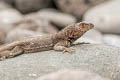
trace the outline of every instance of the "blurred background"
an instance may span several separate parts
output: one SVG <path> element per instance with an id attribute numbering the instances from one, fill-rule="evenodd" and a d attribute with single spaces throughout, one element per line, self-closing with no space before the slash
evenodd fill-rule
<path id="1" fill-rule="evenodd" d="M 48 34 L 55 33 L 67 26 L 67 25 L 82 21 L 88 22 L 89 23 L 93 23 L 95 26 L 95 28 L 86 33 L 83 37 L 77 40 L 79 42 L 88 42 L 98 44 L 104 44 L 120 47 L 120 0 L 0 0 L 0 45 L 7 43 L 10 43 L 17 40 L 21 40 L 26 38 L 38 36 L 43 36 Z"/>

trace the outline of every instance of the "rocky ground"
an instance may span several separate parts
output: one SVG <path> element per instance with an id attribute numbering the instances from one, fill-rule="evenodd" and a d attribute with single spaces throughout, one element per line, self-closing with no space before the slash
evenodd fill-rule
<path id="1" fill-rule="evenodd" d="M 47 80 L 83 80 L 120 80 L 120 62 L 119 64 L 120 59 L 119 54 L 120 56 L 120 15 L 119 17 L 120 11 L 120 0 L 0 0 L 0 46 L 17 40 L 21 40 L 29 37 L 42 36 L 53 33 L 55 33 L 62 29 L 67 25 L 82 21 L 94 23 L 95 27 L 94 29 L 89 31 L 83 36 L 79 39 L 78 38 L 77 42 L 88 42 L 92 44 L 85 45 L 81 45 L 74 47 L 76 50 L 76 52 L 72 54 L 62 54 L 61 52 L 49 51 L 32 54 L 25 54 L 11 59 L 3 60 L 5 61 L 0 61 L 0 80 Z M 61 69 L 65 69 L 66 70 L 61 70 Z M 84 77 L 87 76 L 88 78 Z M 80 70 L 75 70 L 78 69 Z"/>
<path id="2" fill-rule="evenodd" d="M 91 71 L 98 74 L 102 76 L 102 77 L 109 78 L 112 80 L 119 80 L 120 78 L 120 57 L 119 51 L 120 53 L 120 48 L 105 45 L 91 44 L 85 44 L 83 45 L 75 46 L 76 52 L 72 54 L 67 53 L 63 54 L 61 52 L 49 51 L 41 52 L 30 54 L 25 54 L 14 58 L 8 59 L 5 60 L 0 62 L 0 78 L 4 80 L 25 80 L 34 80 L 41 76 L 58 70 L 65 69 L 81 69 L 87 71 Z M 85 78 L 83 79 L 80 80 L 105 80 L 107 79 L 84 79 L 87 78 L 83 76 Z M 49 80 L 56 80 L 56 79 L 46 79 Z M 94 75 L 90 77 L 97 77 Z M 79 80 L 81 79 L 72 79 L 75 80 Z M 68 75 L 66 74 L 66 76 L 70 76 Z M 63 79 L 61 80 L 65 80 L 67 79 Z M 77 75 L 80 76 L 80 74 Z M 45 79 L 44 79 L 42 80 L 47 80 Z M 60 80 L 58 78 L 57 80 Z M 40 78 L 39 80 L 41 80 Z M 69 80 L 68 78 L 67 80 Z"/>

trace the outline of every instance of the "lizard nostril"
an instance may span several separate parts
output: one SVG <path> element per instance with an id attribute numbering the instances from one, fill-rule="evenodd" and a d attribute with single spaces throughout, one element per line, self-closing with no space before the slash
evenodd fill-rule
<path id="1" fill-rule="evenodd" d="M 90 24 L 90 25 L 93 29 L 94 25 L 91 23 Z"/>

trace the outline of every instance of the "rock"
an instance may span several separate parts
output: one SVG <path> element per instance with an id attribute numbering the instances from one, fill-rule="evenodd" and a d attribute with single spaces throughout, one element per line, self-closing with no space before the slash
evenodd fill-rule
<path id="1" fill-rule="evenodd" d="M 0 61 L 0 79 L 3 80 L 34 80 L 43 75 L 47 74 L 51 72 L 54 72 L 58 70 L 66 68 L 67 69 L 75 69 L 88 70 L 92 72 L 94 72 L 104 77 L 109 78 L 112 80 L 120 80 L 120 48 L 116 47 L 115 47 L 104 45 L 89 44 L 87 45 L 83 45 L 75 46 L 76 52 L 72 54 L 66 53 L 67 54 L 62 54 L 62 52 L 58 52 L 54 51 L 53 50 L 49 51 L 40 52 L 32 54 L 24 54 L 14 58 L 3 60 L 5 61 Z"/>
<path id="2" fill-rule="evenodd" d="M 120 25 L 119 27 L 120 23 L 120 15 L 119 17 L 120 11 L 120 7 L 119 3 L 120 5 L 120 0 L 112 0 L 108 2 L 97 6 L 89 10 L 84 16 L 84 20 L 95 24 L 97 29 L 101 31 L 101 32 L 108 33 L 120 33 Z"/>
<path id="3" fill-rule="evenodd" d="M 22 40 L 26 38 L 29 38 L 37 36 L 42 36 L 44 34 L 40 33 L 37 33 L 33 31 L 21 29 L 15 29 L 13 30 L 8 33 L 5 41 L 6 43 L 10 43 L 15 41 Z"/>
<path id="4" fill-rule="evenodd" d="M 62 10 L 63 11 L 74 15 L 78 18 L 80 19 L 83 14 L 90 8 L 96 5 L 104 2 L 105 1 L 109 1 L 107 0 L 54 0 L 56 4 L 56 6 Z"/>
<path id="5" fill-rule="evenodd" d="M 5 41 L 6 35 L 6 31 L 4 30 L 5 29 L 0 27 L 0 45 L 4 43 Z"/>
<path id="6" fill-rule="evenodd" d="M 85 42 L 92 43 L 99 44 L 103 43 L 103 34 L 102 36 L 101 32 L 97 31 L 99 30 L 93 29 L 91 30 L 86 33 L 80 38 L 75 42 Z"/>
<path id="7" fill-rule="evenodd" d="M 55 25 L 63 28 L 64 27 L 70 24 L 72 24 L 76 22 L 77 20 L 74 16 L 64 13 L 63 13 L 51 8 L 52 9 L 45 9 L 41 10 L 38 12 L 38 16 L 43 17 L 43 18 L 48 20 L 49 21 L 53 24 L 55 24 Z"/>
<path id="8" fill-rule="evenodd" d="M 70 70 L 64 69 L 66 70 L 62 70 L 46 75 L 41 77 L 36 80 L 107 80 L 109 79 L 105 79 L 100 76 L 97 74 L 84 70 Z"/>
<path id="9" fill-rule="evenodd" d="M 118 47 L 120 47 L 120 35 L 110 34 L 105 34 L 103 37 L 104 43 L 110 45 Z"/>
<path id="10" fill-rule="evenodd" d="M 3 1 L 0 1 L 0 11 L 2 9 L 11 8 L 11 6 Z"/>
<path id="11" fill-rule="evenodd" d="M 4 29 L 8 31 L 11 30 L 12 26 L 11 25 L 17 22 L 21 21 L 22 17 L 23 18 L 22 14 L 20 14 L 17 10 L 10 8 L 6 9 L 0 10 L 0 26 L 3 25 L 1 26 L 5 28 Z"/>
<path id="12" fill-rule="evenodd" d="M 50 7 L 51 3 L 52 5 L 52 0 L 15 0 L 15 4 L 16 8 L 22 12 L 22 13 L 26 13 L 35 11 L 43 8 Z"/>
<path id="13" fill-rule="evenodd" d="M 14 24 L 14 26 L 16 26 L 18 28 L 30 30 L 38 32 L 50 33 L 54 33 L 58 32 L 58 29 L 49 23 L 49 21 L 44 19 L 45 18 L 37 17 L 34 13 L 33 15 L 32 13 L 27 15 L 23 18 L 24 19 L 19 22 Z"/>

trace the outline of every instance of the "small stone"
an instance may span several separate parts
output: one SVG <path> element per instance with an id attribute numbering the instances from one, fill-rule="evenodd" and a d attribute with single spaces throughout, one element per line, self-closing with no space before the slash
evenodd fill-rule
<path id="1" fill-rule="evenodd" d="M 6 8 L 8 9 L 4 9 L 0 10 L 0 26 L 5 27 L 3 28 L 7 31 L 9 31 L 13 28 L 12 27 L 11 25 L 22 20 L 23 17 L 22 14 L 20 14 L 17 10 L 10 8 Z"/>
<path id="2" fill-rule="evenodd" d="M 0 1 L 0 10 L 8 8 L 11 8 L 11 6 L 3 1 Z"/>
<path id="3" fill-rule="evenodd" d="M 79 70 L 81 69 L 73 70 L 68 69 L 70 70 L 66 69 L 63 69 L 65 70 L 60 70 L 56 72 L 51 73 L 43 76 L 35 80 L 109 80 L 107 79 L 106 79 L 95 73 L 85 70 Z"/>
<path id="4" fill-rule="evenodd" d="M 4 43 L 5 43 L 6 33 L 7 32 L 3 29 L 5 28 L 0 27 L 0 45 Z"/>
<path id="5" fill-rule="evenodd" d="M 101 31 L 101 32 L 108 33 L 120 33 L 120 0 L 112 0 L 110 1 L 105 3 L 97 6 L 89 10 L 84 16 L 84 20 L 92 23 L 95 24 L 95 28 Z"/>
<path id="6" fill-rule="evenodd" d="M 5 41 L 7 42 L 5 43 L 10 43 L 18 40 L 22 40 L 26 38 L 31 38 L 32 37 L 45 35 L 41 33 L 37 33 L 33 31 L 21 29 L 15 29 L 13 30 L 8 33 Z"/>
<path id="7" fill-rule="evenodd" d="M 26 29 L 38 32 L 50 33 L 54 33 L 58 32 L 58 29 L 49 23 L 49 21 L 43 18 L 39 17 L 38 18 L 35 14 L 37 13 L 33 13 L 29 14 L 24 16 L 26 17 L 22 18 L 24 19 L 19 22 L 14 24 L 14 26 L 18 27 L 16 28 Z"/>
<path id="8" fill-rule="evenodd" d="M 26 13 L 36 11 L 43 8 L 50 7 L 52 3 L 52 0 L 15 0 L 15 4 L 16 8 L 22 12 L 22 13 Z"/>
<path id="9" fill-rule="evenodd" d="M 14 4 L 15 0 L 2 0 L 5 1 L 7 3 L 12 4 L 10 5 Z"/>
<path id="10" fill-rule="evenodd" d="M 103 37 L 104 43 L 110 45 L 118 47 L 120 47 L 120 35 L 110 34 L 105 34 Z"/>
<path id="11" fill-rule="evenodd" d="M 69 14 L 63 13 L 51 8 L 52 9 L 48 8 L 50 9 L 45 9 L 41 10 L 38 12 L 38 16 L 43 17 L 43 18 L 48 20 L 50 23 L 55 24 L 55 25 L 63 28 L 64 27 L 70 24 L 72 24 L 76 22 L 77 20 L 75 17 Z"/>
<path id="12" fill-rule="evenodd" d="M 64 13 L 65 12 L 75 15 L 78 19 L 81 19 L 81 16 L 90 8 L 98 4 L 102 3 L 106 1 L 109 1 L 107 0 L 54 0 L 54 2 L 55 2 L 57 7 L 61 9 Z"/>

